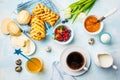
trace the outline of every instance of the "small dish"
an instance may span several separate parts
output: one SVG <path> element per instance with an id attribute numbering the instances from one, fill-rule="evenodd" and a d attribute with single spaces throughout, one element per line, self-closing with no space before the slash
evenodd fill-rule
<path id="1" fill-rule="evenodd" d="M 97 23 L 98 17 L 94 16 L 96 15 L 91 15 L 87 17 L 85 18 L 87 19 L 85 19 L 83 24 L 84 26 L 85 31 L 89 34 L 91 35 L 95 35 L 100 33 L 103 29 L 103 22 Z M 92 25 L 92 26 L 91 27 L 91 25 Z M 94 25 L 94 26 L 93 27 L 93 25 Z"/>
<path id="2" fill-rule="evenodd" d="M 111 34 L 107 32 L 105 32 L 99 35 L 99 41 L 103 44 L 109 44 L 111 42 L 112 38 Z"/>
<path id="3" fill-rule="evenodd" d="M 28 38 L 23 32 L 21 35 L 17 37 L 15 36 L 10 36 L 11 41 L 14 48 L 21 48 L 21 50 L 22 50 L 24 55 L 30 56 L 30 55 L 34 54 L 34 53 L 36 49 L 36 47 L 33 41 Z M 23 46 L 18 46 L 18 43 L 21 44 L 22 44 L 24 40 L 29 40 L 30 41 L 29 48 L 30 46 L 29 50 L 30 48 L 29 52 L 24 52 L 27 50 L 24 50 L 28 48 L 25 48 L 23 50 Z M 18 40 L 22 41 L 22 43 L 19 42 L 20 41 L 15 41 Z M 17 46 L 16 44 L 17 42 Z"/>
<path id="4" fill-rule="evenodd" d="M 59 24 L 58 26 L 57 24 L 53 31 L 54 33 L 53 38 L 54 36 L 54 41 L 59 44 L 64 44 L 62 45 L 70 43 L 72 41 L 74 33 L 73 35 L 73 31 L 71 27 L 67 24 Z"/>

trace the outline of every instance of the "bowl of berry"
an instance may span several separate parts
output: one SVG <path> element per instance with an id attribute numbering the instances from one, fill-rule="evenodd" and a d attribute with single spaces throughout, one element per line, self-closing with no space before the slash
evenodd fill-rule
<path id="1" fill-rule="evenodd" d="M 60 44 L 67 44 L 71 42 L 73 38 L 73 31 L 71 27 L 65 24 L 61 24 L 57 25 L 54 29 L 54 38 L 55 42 L 59 43 Z"/>

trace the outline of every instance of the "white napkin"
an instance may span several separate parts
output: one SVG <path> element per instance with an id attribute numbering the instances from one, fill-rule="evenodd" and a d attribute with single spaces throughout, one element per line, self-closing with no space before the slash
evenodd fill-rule
<path id="1" fill-rule="evenodd" d="M 60 64 L 58 61 L 55 61 L 54 63 L 53 61 L 51 73 L 51 77 L 50 80 L 76 80 L 75 77 L 72 76 L 66 73 L 61 69 Z"/>

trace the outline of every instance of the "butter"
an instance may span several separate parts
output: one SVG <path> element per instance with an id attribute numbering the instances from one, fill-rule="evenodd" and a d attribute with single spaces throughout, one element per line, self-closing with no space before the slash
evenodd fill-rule
<path id="1" fill-rule="evenodd" d="M 21 39 L 20 39 L 17 37 L 12 37 L 11 40 L 14 47 L 21 47 L 25 46 L 25 41 Z"/>
<path id="2" fill-rule="evenodd" d="M 14 47 L 21 48 L 21 49 L 23 52 L 24 53 L 29 53 L 30 51 L 30 40 L 24 37 L 23 34 L 22 35 L 17 37 L 18 36 L 11 36 L 11 41 Z"/>
<path id="3" fill-rule="evenodd" d="M 21 49 L 23 52 L 24 53 L 29 53 L 30 51 L 30 40 L 26 40 L 25 42 L 25 46 L 21 47 Z"/>

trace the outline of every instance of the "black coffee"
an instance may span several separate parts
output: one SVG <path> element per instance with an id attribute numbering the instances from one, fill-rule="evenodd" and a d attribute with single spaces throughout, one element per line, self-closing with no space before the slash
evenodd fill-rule
<path id="1" fill-rule="evenodd" d="M 67 64 L 70 68 L 74 70 L 78 69 L 82 67 L 84 63 L 84 57 L 80 54 L 82 53 L 77 52 L 73 52 L 69 54 L 67 58 Z"/>

